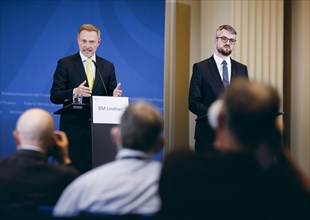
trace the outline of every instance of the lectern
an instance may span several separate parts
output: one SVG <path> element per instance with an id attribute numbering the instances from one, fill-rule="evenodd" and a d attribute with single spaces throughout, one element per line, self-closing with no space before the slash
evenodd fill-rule
<path id="1" fill-rule="evenodd" d="M 96 167 L 103 164 L 114 160 L 117 152 L 117 147 L 112 141 L 110 133 L 111 128 L 119 124 L 121 116 L 128 105 L 129 104 L 128 97 L 121 97 L 99 96 L 92 96 L 90 104 L 84 103 L 81 104 L 71 103 L 58 110 L 53 114 L 66 115 L 72 115 L 85 116 L 90 118 L 91 126 L 91 136 L 92 158 L 92 168 Z"/>
<path id="2" fill-rule="evenodd" d="M 93 168 L 105 163 L 109 162 L 114 160 L 117 152 L 117 148 L 112 141 L 110 133 L 112 127 L 118 125 L 120 122 L 121 117 L 124 111 L 128 105 L 128 97 L 121 97 L 99 96 L 92 96 L 91 103 L 92 109 L 91 107 L 92 143 L 92 158 Z"/>

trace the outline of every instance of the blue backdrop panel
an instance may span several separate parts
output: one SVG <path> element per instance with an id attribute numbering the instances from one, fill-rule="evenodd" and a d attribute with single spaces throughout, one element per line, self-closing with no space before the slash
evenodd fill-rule
<path id="1" fill-rule="evenodd" d="M 1 75 L 0 88 L 1 93 L 0 106 L 1 125 L 0 148 L 0 158 L 12 153 L 16 150 L 12 132 L 15 128 L 16 121 L 22 112 L 29 108 L 38 107 L 48 110 L 51 114 L 62 106 L 52 104 L 49 99 L 49 94 L 55 69 L 58 59 L 78 52 L 77 37 L 77 31 L 80 25 L 86 23 L 92 23 L 99 27 L 102 33 L 101 44 L 96 53 L 114 63 L 118 82 L 122 83 L 123 96 L 128 96 L 131 101 L 141 98 L 148 100 L 157 106 L 163 112 L 164 47 L 165 0 L 112 0 L 98 1 L 94 0 L 58 1 L 40 1 L 36 0 L 30 1 L 0 1 L 0 17 L 1 21 L 0 36 L 1 49 L 0 60 L 0 71 Z M 59 116 L 53 116 L 58 129 Z"/>

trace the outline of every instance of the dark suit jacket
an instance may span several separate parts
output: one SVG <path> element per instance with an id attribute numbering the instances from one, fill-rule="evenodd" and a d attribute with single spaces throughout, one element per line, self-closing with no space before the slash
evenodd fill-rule
<path id="1" fill-rule="evenodd" d="M 210 149 L 214 140 L 214 132 L 208 123 L 206 115 L 208 110 L 210 106 L 221 94 L 224 90 L 224 86 L 214 58 L 212 55 L 211 57 L 207 59 L 193 65 L 193 72 L 190 83 L 189 96 L 189 110 L 196 115 L 197 115 L 195 131 L 195 140 L 200 142 L 202 146 L 198 146 L 199 150 Z M 248 72 L 246 66 L 231 59 L 231 82 L 238 77 L 248 78 Z M 195 147 L 197 148 L 197 144 Z"/>
<path id="2" fill-rule="evenodd" d="M 71 167 L 63 165 L 48 163 L 47 158 L 39 152 L 30 150 L 18 150 L 16 153 L 7 158 L 0 160 L 0 202 L 2 205 L 17 204 L 50 205 L 54 205 L 57 201 L 64 188 L 79 175 L 78 171 Z"/>
<path id="3" fill-rule="evenodd" d="M 60 119 L 60 130 L 66 132 L 69 140 L 69 152 L 73 164 L 80 172 L 84 172 L 92 168 L 91 156 L 91 131 L 90 116 L 80 116 L 62 115 Z M 54 74 L 53 83 L 50 93 L 50 99 L 55 104 L 64 104 L 66 100 L 72 101 L 73 89 L 77 87 L 85 80 L 87 81 L 85 70 L 79 53 L 59 60 L 56 70 Z M 97 65 L 96 75 L 93 88 L 92 95 L 101 96 L 112 96 L 115 88 L 117 84 L 114 66 L 112 63 L 96 55 L 96 67 Z M 83 98 L 83 103 L 89 103 L 90 99 L 88 98 Z M 88 87 L 88 81 L 86 85 Z"/>
<path id="4" fill-rule="evenodd" d="M 77 87 L 85 80 L 87 81 L 86 73 L 79 53 L 75 53 L 77 54 L 71 56 L 60 59 L 57 66 L 56 70 L 54 74 L 53 83 L 51 90 L 51 94 L 50 99 L 55 104 L 64 104 L 66 99 L 72 101 L 73 89 Z M 116 77 L 114 67 L 112 63 L 96 55 L 96 65 L 98 69 L 96 71 L 96 75 L 93 88 L 92 95 L 106 95 L 113 96 L 113 91 L 117 85 L 116 81 Z M 90 101 L 84 98 L 83 97 L 83 102 Z M 88 81 L 86 85 L 88 87 Z M 100 78 L 99 73 L 101 76 Z"/>
<path id="5" fill-rule="evenodd" d="M 213 153 L 204 156 L 196 154 L 189 150 L 179 150 L 171 153 L 166 157 L 164 161 L 159 183 L 159 194 L 162 201 L 159 219 L 169 220 L 174 219 L 182 220 L 185 219 L 210 219 L 223 220 L 231 219 L 246 220 L 267 219 L 271 220 L 278 219 L 310 219 L 309 204 L 309 195 L 304 184 L 300 180 L 299 175 L 290 165 L 281 152 L 277 155 L 273 155 L 277 162 L 267 168 L 258 161 L 255 152 Z"/>

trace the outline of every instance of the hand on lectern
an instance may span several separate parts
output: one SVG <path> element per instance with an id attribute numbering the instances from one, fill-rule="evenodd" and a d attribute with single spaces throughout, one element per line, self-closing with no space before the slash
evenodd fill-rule
<path id="1" fill-rule="evenodd" d="M 116 88 L 114 89 L 113 94 L 114 97 L 118 97 L 122 95 L 122 90 L 120 90 L 121 83 L 118 83 Z"/>

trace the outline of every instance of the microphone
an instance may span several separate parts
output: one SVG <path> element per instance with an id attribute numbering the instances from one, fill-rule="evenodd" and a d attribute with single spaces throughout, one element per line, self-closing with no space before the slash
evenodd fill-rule
<path id="1" fill-rule="evenodd" d="M 94 63 L 96 70 L 97 72 L 98 70 L 98 74 L 102 83 L 107 96 L 109 95 L 107 91 L 107 89 L 102 77 L 99 69 L 97 66 L 96 62 L 93 60 L 91 61 Z"/>

